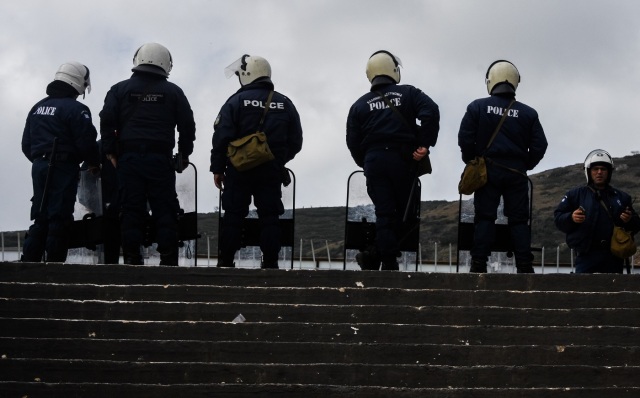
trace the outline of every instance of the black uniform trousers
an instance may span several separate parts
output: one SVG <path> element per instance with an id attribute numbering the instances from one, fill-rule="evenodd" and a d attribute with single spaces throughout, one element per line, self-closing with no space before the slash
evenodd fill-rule
<path id="1" fill-rule="evenodd" d="M 43 157 L 34 160 L 32 166 L 32 173 L 33 193 L 31 209 L 31 219 L 35 221 L 30 227 L 24 243 L 23 254 L 23 261 L 36 262 L 42 261 L 46 251 L 46 262 L 64 262 L 67 256 L 68 244 L 68 237 L 67 230 L 72 223 L 78 185 L 79 173 L 79 166 L 77 162 L 70 160 L 55 160 L 49 173 L 49 160 Z M 49 180 L 45 202 L 41 213 L 40 209 L 47 179 L 49 175 Z"/>

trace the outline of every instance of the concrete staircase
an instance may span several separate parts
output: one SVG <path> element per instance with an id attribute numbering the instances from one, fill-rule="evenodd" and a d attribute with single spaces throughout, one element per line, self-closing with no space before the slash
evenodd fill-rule
<path id="1" fill-rule="evenodd" d="M 305 397 L 443 397 L 452 398 L 539 397 L 623 398 L 640 397 L 640 275 L 567 275 L 461 274 L 323 270 L 277 270 L 131 266 L 0 263 L 0 397 Z"/>

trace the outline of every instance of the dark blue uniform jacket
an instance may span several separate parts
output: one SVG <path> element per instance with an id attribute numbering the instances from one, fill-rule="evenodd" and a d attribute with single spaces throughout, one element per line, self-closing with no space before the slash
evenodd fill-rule
<path id="1" fill-rule="evenodd" d="M 116 154 L 128 146 L 133 146 L 142 143 L 146 145 L 154 144 L 153 152 L 165 152 L 170 154 L 175 146 L 175 128 L 179 131 L 178 150 L 185 156 L 189 156 L 193 151 L 193 143 L 195 139 L 195 123 L 191 107 L 182 89 L 162 76 L 152 73 L 134 72 L 131 78 L 113 85 L 105 97 L 104 105 L 100 115 L 100 130 L 105 154 Z"/>
<path id="2" fill-rule="evenodd" d="M 50 154 L 52 150 L 54 138 L 57 138 L 57 155 L 67 155 L 66 159 L 79 164 L 84 161 L 93 166 L 99 166 L 99 156 L 96 142 L 97 132 L 93 124 L 89 108 L 76 100 L 77 92 L 69 84 L 59 81 L 54 81 L 47 88 L 48 96 L 37 103 L 32 107 L 27 118 L 22 138 L 22 152 L 32 163 L 34 159 Z"/>
<path id="3" fill-rule="evenodd" d="M 613 224 L 612 217 L 617 225 L 622 226 L 627 230 L 636 233 L 640 230 L 640 219 L 633 209 L 631 196 L 626 193 L 609 186 L 600 193 L 595 192 L 587 186 L 582 186 L 571 190 L 566 194 L 554 212 L 554 219 L 556 227 L 566 234 L 566 241 L 569 246 L 579 252 L 588 253 L 591 247 L 601 241 L 609 242 L 612 235 Z M 572 214 L 580 205 L 585 209 L 586 217 L 584 223 L 577 224 L 572 221 Z M 633 215 L 630 221 L 625 224 L 620 220 L 620 215 L 627 207 L 631 208 Z M 598 199 L 599 195 L 609 208 L 612 218 L 608 214 Z"/>
<path id="4" fill-rule="evenodd" d="M 270 80 L 260 80 L 242 87 L 228 99 L 221 109 L 214 124 L 214 134 L 212 139 L 211 162 L 210 171 L 216 174 L 223 174 L 228 163 L 227 150 L 229 142 L 256 132 L 260 121 L 269 92 L 275 88 Z M 290 99 L 275 91 L 269 108 L 267 112 L 262 130 L 266 134 L 269 147 L 274 155 L 276 161 L 281 166 L 292 160 L 302 147 L 302 129 L 299 114 Z"/>
<path id="5" fill-rule="evenodd" d="M 544 156 L 548 144 L 536 110 L 522 103 L 516 101 L 512 106 L 499 132 L 485 155 L 499 164 L 525 172 L 534 168 Z M 463 162 L 467 163 L 475 157 L 482 155 L 502 116 L 503 111 L 514 97 L 501 95 L 493 95 L 489 97 L 478 99 L 469 104 L 462 120 L 458 136 L 458 143 L 461 149 Z"/>
<path id="6" fill-rule="evenodd" d="M 358 99 L 350 109 L 347 120 L 347 130 L 346 143 L 357 166 L 363 167 L 366 152 L 371 149 L 384 148 L 397 149 L 410 158 L 411 154 L 417 147 L 422 146 L 427 148 L 435 146 L 438 136 L 440 115 L 438 106 L 433 100 L 419 89 L 410 85 L 385 84 L 372 87 L 371 91 Z M 421 125 L 411 129 L 387 104 L 377 92 L 384 94 L 402 114 L 408 124 L 413 127 L 418 119 Z"/>

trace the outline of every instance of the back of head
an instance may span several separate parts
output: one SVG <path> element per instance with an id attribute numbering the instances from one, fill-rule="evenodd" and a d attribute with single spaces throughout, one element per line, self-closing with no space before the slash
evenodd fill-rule
<path id="1" fill-rule="evenodd" d="M 492 63 L 487 70 L 485 78 L 485 82 L 487 86 L 487 90 L 489 94 L 515 94 L 520 80 L 520 74 L 516 67 L 511 62 L 504 60 L 499 60 Z"/>
<path id="2" fill-rule="evenodd" d="M 154 73 L 166 77 L 168 77 L 173 65 L 172 57 L 168 49 L 162 45 L 157 43 L 147 43 L 138 48 L 134 55 L 133 60 L 134 66 L 131 71 Z"/>
<path id="3" fill-rule="evenodd" d="M 84 65 L 74 61 L 62 64 L 58 69 L 55 75 L 54 80 L 65 82 L 71 86 L 77 91 L 79 95 L 85 93 L 85 90 L 90 93 L 91 89 L 90 74 L 89 69 Z"/>
<path id="4" fill-rule="evenodd" d="M 592 182 L 591 174 L 590 172 L 592 167 L 597 166 L 605 166 L 608 170 L 607 184 L 610 183 L 613 171 L 615 169 L 613 159 L 607 151 L 601 149 L 597 149 L 590 152 L 585 159 L 584 164 L 584 170 L 587 181 L 587 185 Z"/>
<path id="5" fill-rule="evenodd" d="M 253 82 L 261 78 L 271 79 L 271 68 L 269 63 L 265 58 L 258 56 L 253 56 L 245 54 L 229 66 L 225 68 L 225 76 L 228 78 L 234 75 L 238 76 L 241 86 L 244 86 Z"/>
<path id="6" fill-rule="evenodd" d="M 395 83 L 399 83 L 401 79 L 400 68 L 402 65 L 400 59 L 389 52 L 384 50 L 380 50 L 371 55 L 366 66 L 366 74 L 368 79 L 372 84 L 375 77 L 386 76 L 392 79 Z"/>

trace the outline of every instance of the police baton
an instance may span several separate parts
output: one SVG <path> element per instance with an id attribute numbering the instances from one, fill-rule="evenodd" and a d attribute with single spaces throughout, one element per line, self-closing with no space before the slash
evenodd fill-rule
<path id="1" fill-rule="evenodd" d="M 46 204 L 47 198 L 51 179 L 52 175 L 56 152 L 57 148 L 57 137 L 55 137 L 53 143 L 49 158 L 47 174 L 43 191 L 42 198 L 39 211 L 41 215 Z"/>
<path id="2" fill-rule="evenodd" d="M 413 179 L 413 180 L 411 189 L 409 195 L 403 218 L 402 223 L 405 225 L 409 216 L 410 209 L 412 208 L 413 202 L 413 198 L 415 193 L 415 189 L 418 184 L 418 175 L 419 173 L 417 169 Z M 402 244 L 404 241 L 410 237 L 412 232 L 417 228 L 419 228 L 420 224 L 421 223 L 417 222 L 408 229 L 405 234 L 397 240 L 398 245 Z M 413 209 L 415 210 L 415 206 Z"/>
<path id="3" fill-rule="evenodd" d="M 402 222 L 405 224 L 408 218 L 409 212 L 412 206 L 413 198 L 415 192 L 415 188 L 417 184 L 418 176 L 418 171 L 416 170 L 415 174 L 412 180 L 412 184 L 404 214 Z"/>

